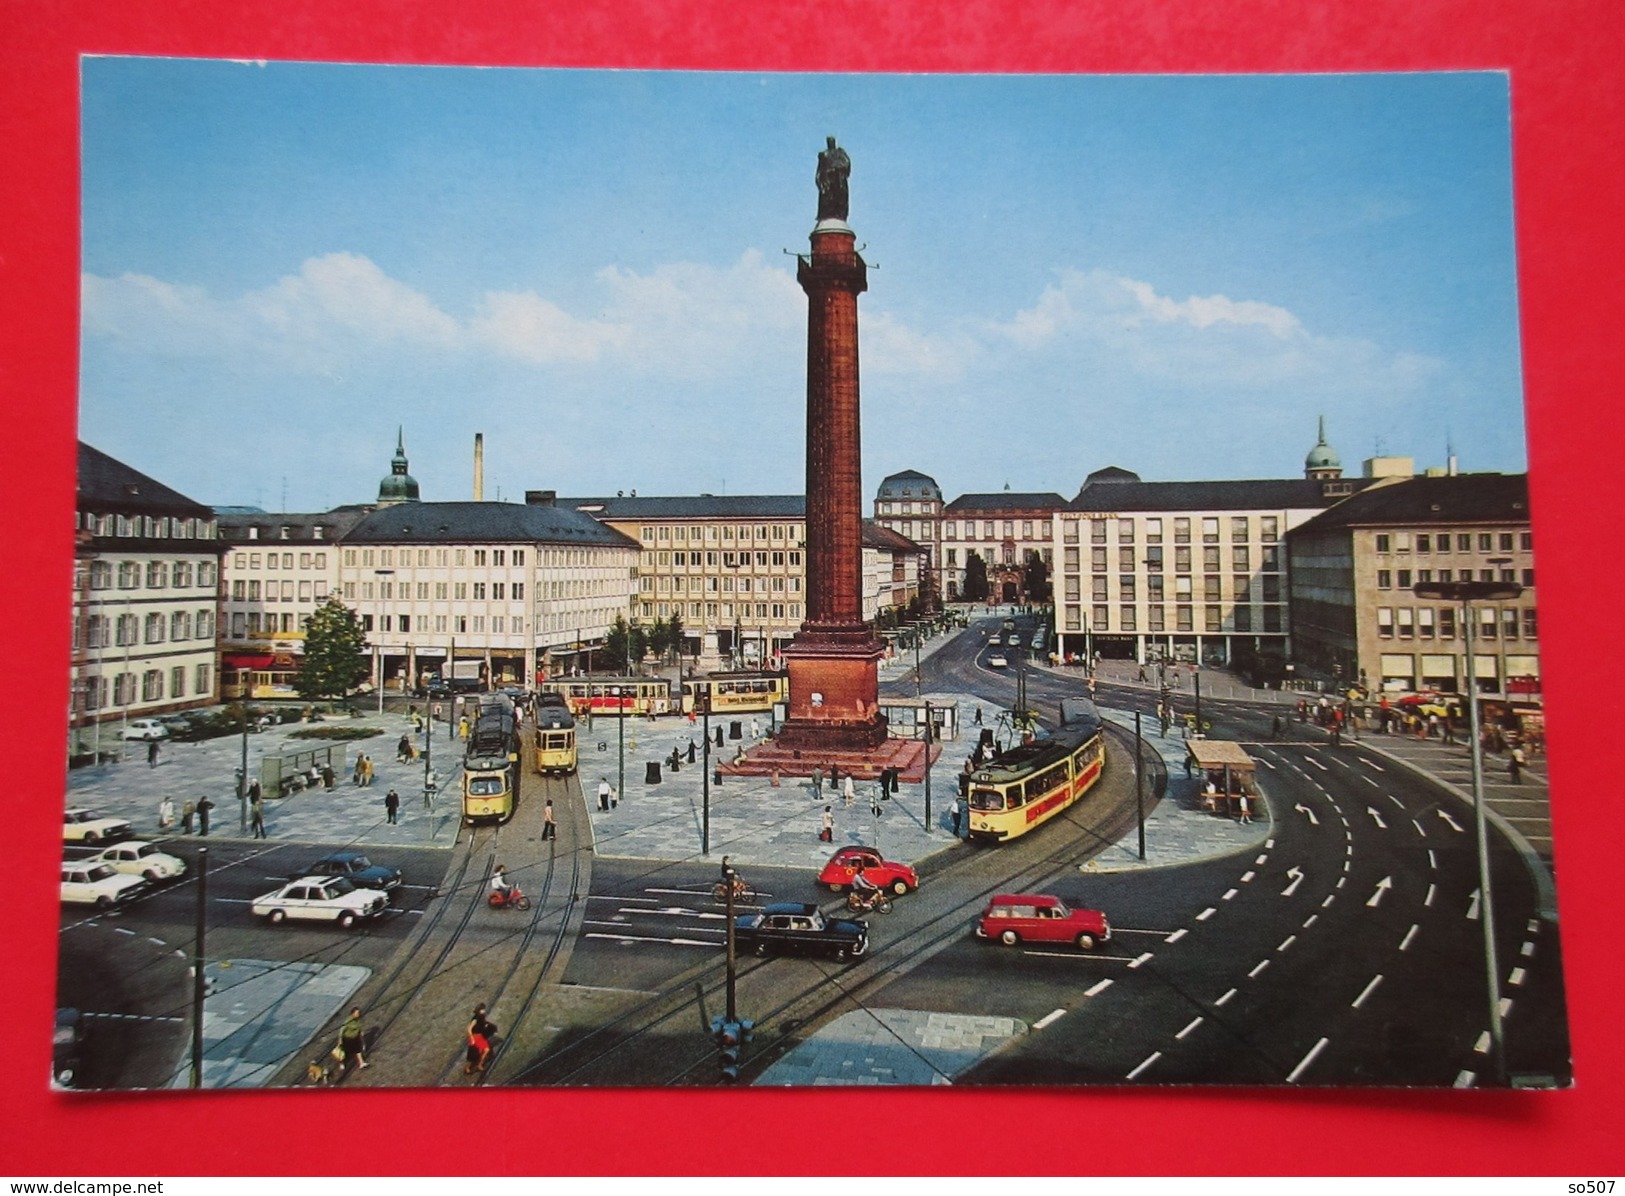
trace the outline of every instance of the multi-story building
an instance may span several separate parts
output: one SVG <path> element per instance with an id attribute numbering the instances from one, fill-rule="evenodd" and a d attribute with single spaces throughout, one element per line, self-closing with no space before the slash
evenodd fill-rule
<path id="1" fill-rule="evenodd" d="M 1488 695 L 1526 694 L 1538 690 L 1540 673 L 1534 570 L 1526 475 L 1468 474 L 1387 479 L 1293 529 L 1288 538 L 1291 573 L 1290 599 L 1296 656 L 1312 668 L 1383 692 L 1427 688 L 1462 693 L 1469 684 L 1460 604 L 1416 598 L 1413 587 L 1428 582 L 1491 581 L 1521 585 L 1521 597 L 1476 606 L 1474 670 L 1478 692 Z"/>
<path id="2" fill-rule="evenodd" d="M 98 752 L 103 725 L 211 703 L 216 698 L 215 639 L 218 608 L 217 585 L 221 546 L 212 510 L 81 441 L 78 450 L 74 609 L 70 701 L 70 756 Z"/>
<path id="3" fill-rule="evenodd" d="M 991 602 L 1022 603 L 1042 600 L 1042 596 L 1026 593 L 1026 564 L 1030 553 L 1038 553 L 1053 578 L 1053 519 L 1067 503 L 1058 493 L 1014 493 L 1007 491 L 988 494 L 964 494 L 947 504 L 940 514 L 941 591 L 947 601 L 963 601 L 967 563 L 973 553 L 981 559 L 988 581 Z"/>
<path id="4" fill-rule="evenodd" d="M 929 549 L 898 532 L 867 519 L 863 526 L 863 619 L 872 623 L 879 619 L 882 611 L 905 611 L 911 603 L 923 598 L 929 577 Z"/>
<path id="5" fill-rule="evenodd" d="M 941 490 L 934 478 L 914 470 L 907 470 L 884 478 L 875 497 L 874 522 L 880 526 L 903 536 L 924 550 L 923 573 L 920 581 L 921 591 L 936 595 L 945 593 L 941 576 L 942 556 L 942 522 L 943 498 Z"/>
<path id="6" fill-rule="evenodd" d="M 344 534 L 339 551 L 338 583 L 341 600 L 357 612 L 375 653 L 375 679 L 387 689 L 415 685 L 448 663 L 477 668 L 493 684 L 525 684 L 541 675 L 588 667 L 591 652 L 600 649 L 616 617 L 629 617 L 638 577 L 639 545 L 614 529 L 574 510 L 555 505 L 551 492 L 529 492 L 525 504 L 490 502 L 396 502 L 364 515 Z"/>

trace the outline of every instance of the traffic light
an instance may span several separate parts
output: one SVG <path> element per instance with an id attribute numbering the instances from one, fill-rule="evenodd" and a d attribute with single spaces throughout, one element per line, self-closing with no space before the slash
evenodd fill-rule
<path id="1" fill-rule="evenodd" d="M 746 1019 L 729 1019 L 715 1016 L 711 1021 L 713 1036 L 718 1046 L 718 1060 L 719 1076 L 722 1083 L 737 1083 L 743 1046 L 753 1038 L 753 1023 Z"/>

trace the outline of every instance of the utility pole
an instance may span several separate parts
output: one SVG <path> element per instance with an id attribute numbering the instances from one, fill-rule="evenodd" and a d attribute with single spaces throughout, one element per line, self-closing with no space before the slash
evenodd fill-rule
<path id="1" fill-rule="evenodd" d="M 932 797 L 931 782 L 931 747 L 933 731 L 932 710 L 930 701 L 926 699 L 924 708 L 925 712 L 925 724 L 924 735 L 925 749 L 924 772 L 924 817 L 927 834 L 931 832 L 932 824 L 931 801 Z"/>
<path id="2" fill-rule="evenodd" d="M 207 883 L 208 869 L 208 848 L 199 848 L 196 866 L 197 890 L 193 967 L 193 988 L 191 1042 L 191 1059 L 189 1085 L 192 1089 L 202 1088 L 203 1070 L 203 1024 L 206 987 L 205 966 Z"/>
<path id="3" fill-rule="evenodd" d="M 1144 861 L 1146 857 L 1145 824 L 1143 793 L 1143 777 L 1145 764 L 1144 749 L 1141 727 L 1141 712 L 1137 709 L 1135 713 L 1136 767 L 1136 791 L 1138 834 L 1138 852 L 1140 861 Z"/>
<path id="4" fill-rule="evenodd" d="M 711 743 L 709 725 L 709 685 L 701 690 L 701 683 L 697 681 L 695 686 L 696 690 L 696 701 L 700 703 L 702 718 L 703 755 L 702 766 L 702 854 L 709 856 L 709 807 Z M 730 944 L 732 937 L 732 931 L 730 926 L 729 935 Z"/>

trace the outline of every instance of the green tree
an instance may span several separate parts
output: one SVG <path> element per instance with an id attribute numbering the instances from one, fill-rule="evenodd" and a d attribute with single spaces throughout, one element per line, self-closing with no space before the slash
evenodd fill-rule
<path id="1" fill-rule="evenodd" d="M 680 613 L 674 611 L 668 622 L 668 652 L 674 658 L 680 660 L 685 630 Z"/>
<path id="2" fill-rule="evenodd" d="M 624 672 L 629 675 L 635 672 L 637 663 L 642 661 L 649 648 L 649 635 L 641 625 L 633 625 L 628 632 L 628 643 L 627 647 L 628 659 Z"/>
<path id="3" fill-rule="evenodd" d="M 294 684 L 300 697 L 310 700 L 326 697 L 341 697 L 361 682 L 371 670 L 366 655 L 369 646 L 357 614 L 336 598 L 331 598 L 313 613 L 307 625 L 302 666 Z"/>
<path id="4" fill-rule="evenodd" d="M 989 591 L 986 564 L 976 551 L 967 552 L 964 587 L 962 597 L 968 602 L 987 602 Z"/>
<path id="5" fill-rule="evenodd" d="M 1050 601 L 1051 589 L 1048 577 L 1048 568 L 1040 553 L 1033 550 L 1028 550 L 1024 567 L 1024 587 L 1027 603 L 1044 604 Z"/>

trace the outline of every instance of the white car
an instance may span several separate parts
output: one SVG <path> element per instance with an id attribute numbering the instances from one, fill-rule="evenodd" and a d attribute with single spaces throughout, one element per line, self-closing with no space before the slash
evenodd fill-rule
<path id="1" fill-rule="evenodd" d="M 107 909 L 131 899 L 147 889 L 147 883 L 143 878 L 118 872 L 109 865 L 88 861 L 64 861 L 61 870 L 61 900 L 66 903 L 91 904 L 103 909 Z"/>
<path id="2" fill-rule="evenodd" d="M 84 861 L 87 864 L 106 864 L 121 873 L 140 876 L 151 882 L 175 879 L 184 875 L 187 869 L 186 862 L 179 857 L 163 852 L 154 844 L 143 841 L 130 841 L 106 849 Z"/>
<path id="3" fill-rule="evenodd" d="M 252 913 L 278 923 L 290 919 L 336 922 L 339 926 L 348 928 L 358 920 L 375 916 L 387 906 L 387 896 L 376 890 L 360 889 L 347 878 L 310 876 L 294 880 L 280 889 L 257 898 L 251 904 Z"/>
<path id="4" fill-rule="evenodd" d="M 987 661 L 988 667 L 1001 669 L 1007 667 L 1008 661 L 1003 655 L 998 654 L 990 655 Z"/>
<path id="5" fill-rule="evenodd" d="M 169 730 L 159 719 L 137 719 L 129 722 L 122 737 L 126 740 L 161 740 L 169 737 Z"/>
<path id="6" fill-rule="evenodd" d="M 65 810 L 63 830 L 63 842 L 79 842 L 92 843 L 124 837 L 132 832 L 131 824 L 126 820 L 102 816 L 91 810 L 78 808 Z"/>
<path id="7" fill-rule="evenodd" d="M 1007 638 L 1008 645 L 1012 648 L 1019 648 L 1021 644 L 1020 636 L 1012 632 Z"/>
<path id="8" fill-rule="evenodd" d="M 999 646 L 1002 642 L 1001 637 L 996 634 L 989 636 L 987 643 L 990 646 Z"/>

